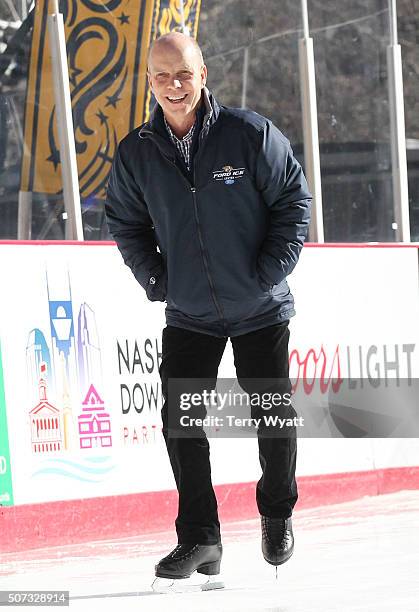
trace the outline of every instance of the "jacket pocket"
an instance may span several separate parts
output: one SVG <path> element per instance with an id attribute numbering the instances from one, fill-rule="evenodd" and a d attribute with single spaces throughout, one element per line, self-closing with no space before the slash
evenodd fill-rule
<path id="1" fill-rule="evenodd" d="M 259 285 L 265 293 L 272 293 L 272 292 L 274 285 L 272 284 L 265 283 L 261 277 L 259 275 L 258 277 Z"/>

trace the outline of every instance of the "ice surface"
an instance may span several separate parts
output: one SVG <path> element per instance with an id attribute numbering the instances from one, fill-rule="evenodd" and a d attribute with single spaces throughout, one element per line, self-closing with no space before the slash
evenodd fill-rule
<path id="1" fill-rule="evenodd" d="M 74 611 L 161 611 L 212 611 L 329 612 L 419 612 L 419 491 L 404 491 L 398 493 L 365 498 L 352 502 L 308 510 L 295 511 L 293 518 L 296 545 L 293 557 L 277 571 L 279 580 L 275 581 L 275 569 L 263 560 L 260 548 L 260 528 L 258 519 L 239 523 L 222 524 L 223 546 L 222 577 L 227 585 L 224 590 L 167 594 L 154 594 L 151 588 L 154 564 L 177 544 L 174 532 L 40 550 L 28 552 L 2 555 L 0 567 L 0 590 L 62 589 L 70 591 L 70 609 Z"/>

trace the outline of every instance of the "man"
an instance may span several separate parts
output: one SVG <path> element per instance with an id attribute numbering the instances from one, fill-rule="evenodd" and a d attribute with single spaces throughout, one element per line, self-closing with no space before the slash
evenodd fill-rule
<path id="1" fill-rule="evenodd" d="M 119 145 L 109 180 L 106 211 L 109 228 L 125 261 L 151 301 L 166 301 L 166 326 L 163 331 L 160 372 L 164 402 L 162 416 L 164 436 L 180 499 L 176 526 L 178 546 L 156 566 L 156 576 L 171 578 L 189 577 L 195 570 L 206 575 L 219 574 L 222 549 L 216 499 L 211 481 L 208 440 L 205 435 L 179 436 L 169 428 L 168 379 L 205 379 L 216 385 L 218 368 L 228 337 L 232 343 L 238 380 L 246 392 L 254 390 L 252 380 L 288 381 L 288 319 L 296 313 L 286 279 L 295 267 L 307 233 L 311 198 L 304 176 L 286 137 L 267 119 L 254 112 L 220 106 L 206 87 L 207 69 L 196 41 L 176 31 L 155 41 L 149 53 L 148 80 L 157 102 L 149 121 L 126 136 Z M 263 475 L 257 484 L 256 499 L 262 523 L 262 549 L 265 560 L 276 566 L 290 559 L 294 545 L 291 517 L 298 496 L 295 478 L 296 438 L 294 429 L 285 437 L 258 435 L 259 457 Z M 296 414 L 291 407 L 287 415 Z"/>

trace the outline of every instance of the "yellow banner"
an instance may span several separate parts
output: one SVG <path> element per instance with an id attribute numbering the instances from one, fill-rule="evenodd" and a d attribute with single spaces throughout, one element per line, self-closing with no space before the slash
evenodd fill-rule
<path id="1" fill-rule="evenodd" d="M 63 0 L 59 4 L 64 20 L 80 193 L 83 199 L 104 197 L 106 183 L 117 144 L 126 134 L 147 119 L 154 101 L 147 85 L 146 72 L 147 54 L 151 41 L 167 32 L 181 29 L 180 0 Z M 47 26 L 47 16 L 54 12 L 53 3 L 47 0 L 37 0 L 36 4 L 25 112 L 24 145 L 21 178 L 21 191 L 59 194 L 62 190 L 61 171 L 50 50 Z M 201 0 L 184 0 L 184 19 L 191 35 L 196 38 Z"/>

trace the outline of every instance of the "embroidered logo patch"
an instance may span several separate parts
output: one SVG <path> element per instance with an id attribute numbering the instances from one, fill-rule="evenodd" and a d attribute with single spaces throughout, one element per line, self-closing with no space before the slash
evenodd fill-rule
<path id="1" fill-rule="evenodd" d="M 245 168 L 234 168 L 229 165 L 225 165 L 221 170 L 213 171 L 213 179 L 219 181 L 224 181 L 225 184 L 228 185 L 234 184 L 236 180 L 243 177 L 245 172 Z"/>

